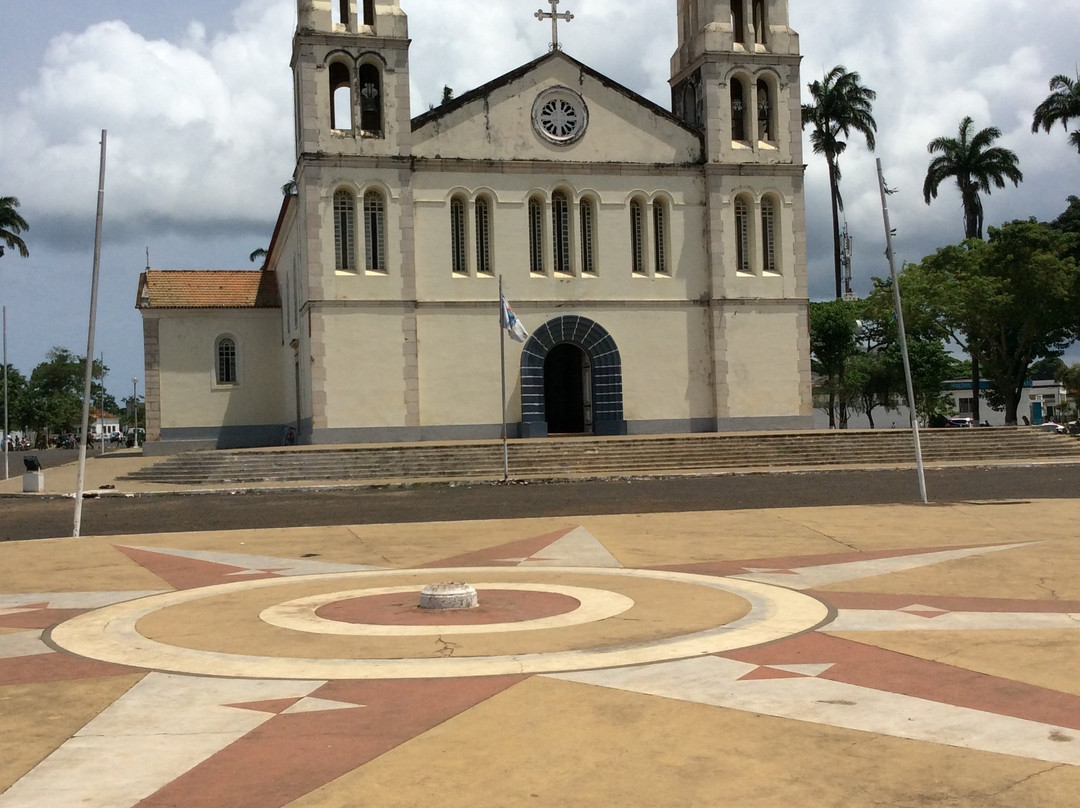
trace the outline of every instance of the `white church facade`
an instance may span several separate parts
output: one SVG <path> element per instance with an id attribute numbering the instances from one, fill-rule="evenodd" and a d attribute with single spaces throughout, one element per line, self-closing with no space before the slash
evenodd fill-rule
<path id="1" fill-rule="evenodd" d="M 789 28 L 787 0 L 677 0 L 678 47 L 671 61 L 672 111 L 659 107 L 554 47 L 549 53 L 413 119 L 410 114 L 408 27 L 398 0 L 300 0 L 293 49 L 297 156 L 293 193 L 285 197 L 262 272 L 146 271 L 137 300 L 144 320 L 148 451 L 279 444 L 285 439 L 314 444 L 499 437 L 505 412 L 512 438 L 574 433 L 607 435 L 812 427 L 798 36 Z M 508 341 L 500 329 L 499 284 L 530 334 L 524 343 Z M 505 351 L 505 399 L 499 351 Z"/>

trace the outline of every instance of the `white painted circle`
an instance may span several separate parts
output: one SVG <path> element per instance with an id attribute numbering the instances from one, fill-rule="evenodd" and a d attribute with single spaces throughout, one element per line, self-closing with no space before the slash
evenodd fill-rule
<path id="1" fill-rule="evenodd" d="M 105 607 L 64 621 L 49 632 L 48 639 L 62 649 L 84 657 L 131 667 L 195 675 L 260 679 L 347 680 L 439 678 L 550 673 L 589 670 L 660 662 L 720 653 L 776 641 L 819 627 L 832 617 L 827 606 L 809 595 L 774 585 L 745 580 L 655 570 L 549 567 L 541 569 L 475 567 L 440 570 L 438 574 L 477 578 L 481 576 L 512 577 L 517 570 L 528 577 L 570 575 L 646 578 L 724 591 L 749 601 L 750 612 L 738 620 L 706 630 L 635 643 L 591 649 L 477 657 L 401 658 L 300 658 L 234 654 L 173 646 L 144 636 L 137 629 L 138 620 L 159 610 L 233 592 L 334 579 L 361 579 L 375 577 L 417 576 L 418 570 L 370 571 L 263 579 L 167 593 Z"/>
<path id="2" fill-rule="evenodd" d="M 635 606 L 632 599 L 619 593 L 588 588 L 550 584 L 536 584 L 493 581 L 472 583 L 476 589 L 517 590 L 560 594 L 579 600 L 579 606 L 569 612 L 549 617 L 521 621 L 467 625 L 452 624 L 436 625 L 393 625 L 362 623 L 347 623 L 319 617 L 315 612 L 323 606 L 346 599 L 399 593 L 420 592 L 421 586 L 386 587 L 339 592 L 302 598 L 272 606 L 260 613 L 260 620 L 277 627 L 316 634 L 344 636 L 435 636 L 449 634 L 478 634 L 560 628 L 594 622 L 616 616 Z"/>

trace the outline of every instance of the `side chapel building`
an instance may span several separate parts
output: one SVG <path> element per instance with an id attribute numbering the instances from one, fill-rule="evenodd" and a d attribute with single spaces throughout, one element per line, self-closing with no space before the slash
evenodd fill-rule
<path id="1" fill-rule="evenodd" d="M 506 410 L 511 436 L 540 437 L 555 433 L 611 434 L 812 428 L 798 35 L 789 28 L 787 0 L 677 0 L 678 47 L 670 62 L 672 111 L 665 110 L 554 47 L 549 53 L 415 118 L 410 117 L 409 30 L 399 0 L 299 0 L 292 59 L 295 91 L 296 191 L 285 197 L 262 271 L 148 271 L 141 276 L 137 303 L 144 320 L 148 451 L 280 444 L 291 429 L 302 444 L 497 437 L 502 429 L 498 279 L 530 335 L 524 344 L 506 341 Z"/>

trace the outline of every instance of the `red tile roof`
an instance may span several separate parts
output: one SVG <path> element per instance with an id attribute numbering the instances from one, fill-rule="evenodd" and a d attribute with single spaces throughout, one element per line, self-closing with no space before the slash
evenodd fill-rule
<path id="1" fill-rule="evenodd" d="M 147 270 L 141 277 L 137 304 L 138 308 L 278 308 L 280 304 L 275 274 L 267 271 L 237 270 Z"/>

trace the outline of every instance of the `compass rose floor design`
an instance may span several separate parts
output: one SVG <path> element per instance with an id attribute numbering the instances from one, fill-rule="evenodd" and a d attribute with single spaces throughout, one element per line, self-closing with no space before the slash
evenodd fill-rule
<path id="1" fill-rule="evenodd" d="M 1080 501 L 1057 501 L 926 507 L 823 508 L 164 534 L 6 543 L 0 554 L 0 808 L 330 808 L 419 805 L 435 800 L 475 806 L 839 806 L 1059 806 L 1073 804 L 1080 789 Z M 416 608 L 425 584 L 467 582 L 480 594 L 477 609 L 433 613 Z"/>

